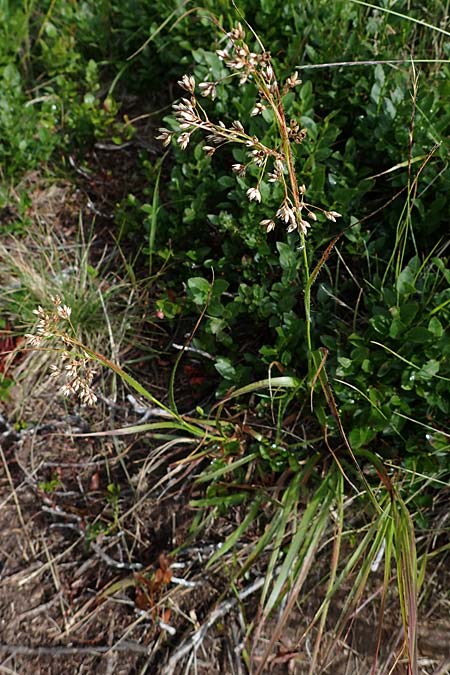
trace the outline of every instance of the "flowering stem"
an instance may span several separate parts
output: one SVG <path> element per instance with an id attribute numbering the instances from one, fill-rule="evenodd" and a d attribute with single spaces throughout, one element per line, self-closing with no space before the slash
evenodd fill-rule
<path id="1" fill-rule="evenodd" d="M 301 213 L 302 204 L 295 169 L 285 116 L 281 100 L 279 97 L 277 120 L 279 120 L 279 127 L 283 150 L 286 160 L 290 185 L 297 214 Z M 310 310 L 311 304 L 311 292 L 309 262 L 306 241 L 306 237 L 302 227 L 298 226 L 300 237 L 303 257 L 304 289 L 304 302 L 306 329 L 306 341 L 308 353 L 308 370 L 311 370 L 313 349 L 311 331 L 311 314 Z M 298 219 L 301 216 L 297 215 Z"/>
<path id="2" fill-rule="evenodd" d="M 122 368 L 101 354 L 86 346 L 74 338 L 59 334 L 54 335 L 60 338 L 83 351 L 86 355 L 100 363 L 116 373 L 120 378 L 130 386 L 139 394 L 169 414 L 181 424 L 186 431 L 198 437 L 204 437 L 205 433 L 205 429 L 189 422 L 175 411 L 157 399 L 142 385 L 134 378 L 123 370 Z"/>

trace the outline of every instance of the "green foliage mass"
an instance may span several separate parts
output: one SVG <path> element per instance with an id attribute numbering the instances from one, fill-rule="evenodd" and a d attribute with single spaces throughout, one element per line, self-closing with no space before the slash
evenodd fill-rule
<path id="1" fill-rule="evenodd" d="M 416 423 L 426 420 L 435 427 L 449 420 L 450 380 L 448 323 L 449 265 L 446 251 L 448 235 L 448 127 L 449 65 L 444 62 L 449 53 L 450 38 L 406 17 L 440 25 L 441 5 L 433 2 L 425 18 L 419 8 L 410 11 L 399 2 L 395 9 L 407 18 L 346 2 L 274 3 L 269 1 L 245 4 L 246 15 L 256 17 L 253 27 L 272 56 L 281 80 L 298 68 L 304 83 L 285 99 L 286 112 L 308 130 L 307 138 L 297 149 L 297 170 L 307 189 L 308 200 L 344 214 L 337 224 L 323 218 L 314 223 L 307 237 L 311 264 L 317 264 L 333 237 L 345 231 L 319 273 L 312 290 L 313 345 L 329 349 L 327 366 L 343 419 L 354 448 L 374 447 L 386 457 L 421 457 L 424 465 L 440 466 L 443 452 L 434 453 L 432 437 Z M 194 134 L 187 152 L 174 145 L 164 165 L 157 212 L 157 235 L 151 251 L 164 258 L 170 240 L 175 272 L 167 278 L 182 312 L 206 312 L 195 338 L 196 346 L 214 355 L 223 383 L 218 391 L 264 376 L 275 361 L 285 373 L 304 376 L 308 370 L 303 307 L 304 282 L 297 236 L 285 234 L 280 224 L 267 236 L 259 220 L 273 217 L 282 194 L 269 183 L 261 183 L 262 204 L 247 201 L 245 190 L 256 182 L 257 170 L 252 168 L 245 179 L 231 176 L 231 163 L 245 161 L 245 151 L 229 146 L 210 157 L 205 156 L 201 134 Z M 199 82 L 207 79 L 222 80 L 228 73 L 214 51 L 223 46 L 216 32 L 208 45 L 203 30 L 210 20 L 206 17 L 179 23 L 172 44 L 173 53 L 179 53 L 182 66 L 174 78 L 188 71 Z M 255 88 L 227 81 L 217 87 L 217 100 L 203 103 L 211 118 L 229 123 L 235 118 L 270 145 L 277 132 L 270 115 L 249 117 L 255 102 Z M 227 27 L 236 16 L 230 6 L 218 21 Z M 155 50 L 163 48 L 164 38 L 154 38 Z M 167 318 L 179 313 L 171 305 Z M 168 115 L 164 125 L 175 128 Z M 327 413 L 328 424 L 333 427 L 333 417 Z M 415 63 L 410 63 L 413 44 Z M 193 43 L 192 27 L 198 30 Z"/>
<path id="2" fill-rule="evenodd" d="M 4 178 L 16 181 L 23 173 L 45 165 L 55 152 L 60 155 L 70 148 L 86 146 L 93 138 L 120 134 L 121 127 L 116 125 L 117 103 L 107 94 L 102 81 L 104 66 L 98 58 L 98 49 L 94 50 L 97 58 L 90 58 L 88 40 L 95 3 L 47 2 L 15 3 L 4 2 L 0 4 L 0 162 Z"/>

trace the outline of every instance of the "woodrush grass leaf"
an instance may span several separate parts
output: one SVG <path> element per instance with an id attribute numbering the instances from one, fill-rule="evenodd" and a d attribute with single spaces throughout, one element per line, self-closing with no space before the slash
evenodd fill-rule
<path id="1" fill-rule="evenodd" d="M 403 623 L 407 637 L 408 668 L 411 675 L 417 675 L 418 671 L 417 636 L 418 614 L 418 583 L 417 558 L 414 529 L 409 511 L 401 498 L 397 497 L 393 506 L 393 516 L 395 525 L 394 548 L 397 565 L 397 579 Z"/>
<path id="2" fill-rule="evenodd" d="M 172 430 L 178 430 L 185 431 L 185 426 L 175 421 L 171 422 L 160 422 L 139 424 L 101 432 L 93 432 L 81 434 L 76 434 L 76 436 L 89 437 L 114 436 L 122 436 L 132 434 L 138 434 L 150 432 L 157 430 L 161 430 L 165 429 Z M 191 442 L 198 442 L 198 439 L 189 438 Z"/>
<path id="3" fill-rule="evenodd" d="M 333 632 L 335 637 L 334 642 L 330 644 L 324 656 L 325 662 L 329 654 L 337 643 L 349 620 L 352 608 L 356 606 L 363 593 L 373 566 L 382 549 L 392 523 L 392 517 L 390 512 L 391 500 L 386 493 L 380 504 L 381 509 L 375 515 L 364 537 L 346 563 L 345 567 L 338 576 L 334 585 L 328 593 L 332 595 L 347 582 L 356 565 L 360 563 L 360 568 L 348 591 L 345 603 L 338 619 L 333 627 Z M 318 612 L 324 612 L 323 603 Z"/>
<path id="4" fill-rule="evenodd" d="M 405 272 L 404 265 L 405 253 L 409 235 L 413 245 L 417 257 L 418 253 L 416 244 L 412 222 L 412 210 L 416 196 L 420 176 L 422 172 L 440 146 L 436 144 L 425 157 L 418 169 L 416 175 L 412 178 L 409 170 L 408 173 L 408 182 L 406 188 L 406 198 L 403 204 L 402 209 L 397 222 L 396 237 L 389 260 L 386 266 L 382 279 L 381 286 L 384 288 L 395 260 L 395 280 L 397 288 L 397 294 L 400 296 L 399 284 L 401 279 L 401 274 Z M 413 134 L 414 128 L 415 113 L 417 98 L 417 77 L 415 73 L 414 63 L 412 61 L 413 79 L 412 104 L 410 124 L 411 134 Z"/>
<path id="5" fill-rule="evenodd" d="M 311 64 L 302 64 L 296 65 L 296 70 L 312 70 L 326 68 L 335 68 L 380 65 L 390 65 L 411 63 L 412 59 L 416 64 L 421 63 L 441 64 L 450 63 L 450 59 L 440 59 L 413 58 L 411 56 L 402 59 L 372 60 L 364 60 L 360 61 L 356 60 L 350 61 L 338 61 L 325 63 Z M 367 178 L 366 181 L 375 178 L 393 170 L 394 168 L 382 173 Z M 421 157 L 415 159 L 415 161 L 420 161 Z M 406 165 L 409 163 L 406 160 Z"/>
<path id="6" fill-rule="evenodd" d="M 66 336 L 61 336 L 67 341 L 83 350 L 89 356 L 114 372 L 125 382 L 139 394 L 176 419 L 186 432 L 192 433 L 195 436 L 200 437 L 205 436 L 205 432 L 195 424 L 188 422 L 180 415 L 175 411 L 172 410 L 153 396 L 142 384 L 116 364 L 98 352 L 84 345 L 77 340 Z"/>
<path id="7" fill-rule="evenodd" d="M 206 470 L 196 479 L 196 483 L 212 482 L 241 467 L 249 463 L 258 458 L 258 453 L 251 453 L 227 465 L 211 471 L 210 470 Z"/>
<path id="8" fill-rule="evenodd" d="M 178 7 L 172 11 L 162 23 L 158 25 L 158 26 L 142 44 L 138 49 L 129 56 L 127 60 L 130 61 L 132 60 L 144 50 L 150 42 L 154 40 L 157 36 L 172 20 L 179 12 Z M 186 4 L 186 0 L 184 0 L 183 5 Z"/>
<path id="9" fill-rule="evenodd" d="M 303 383 L 303 380 L 292 376 L 280 376 L 257 381 L 244 386 L 232 392 L 223 398 L 220 402 L 215 405 L 213 409 L 223 405 L 233 399 L 240 396 L 253 393 L 265 389 L 272 391 L 275 389 L 295 389 L 300 388 Z"/>
<path id="10" fill-rule="evenodd" d="M 391 480 L 381 459 L 374 453 L 369 450 L 365 449 L 359 449 L 356 453 L 357 457 L 358 456 L 364 457 L 369 460 L 375 469 L 380 479 L 383 483 L 385 487 L 389 494 L 393 497 L 394 493 L 394 488 Z"/>
<path id="11" fill-rule="evenodd" d="M 449 303 L 450 305 L 450 298 L 449 298 L 443 302 L 435 308 L 430 312 L 430 317 L 431 317 L 443 310 Z"/>
<path id="12" fill-rule="evenodd" d="M 338 472 L 335 496 L 336 503 L 335 530 L 333 540 L 333 547 L 330 574 L 326 598 L 322 605 L 322 612 L 314 645 L 309 671 L 309 675 L 314 675 L 321 647 L 321 642 L 332 597 L 329 591 L 333 588 L 336 578 L 340 554 L 344 521 L 344 478 L 342 474 Z"/>
<path id="13" fill-rule="evenodd" d="M 285 515 L 290 515 L 283 507 L 284 496 L 281 503 L 276 510 L 270 522 L 260 537 L 256 545 L 252 545 L 251 552 L 247 556 L 243 565 L 236 577 L 245 575 L 251 567 L 253 563 L 266 548 L 271 549 L 274 542 L 277 538 L 280 528 L 283 527 L 283 522 Z M 310 458 L 298 476 L 302 478 L 302 482 L 306 483 L 314 466 L 320 461 L 320 455 L 317 454 Z M 272 581 L 268 576 L 268 582 Z M 268 593 L 266 589 L 265 595 Z"/>
<path id="14" fill-rule="evenodd" d="M 334 381 L 339 383 L 355 391 L 366 400 L 367 400 L 372 407 L 386 420 L 388 419 L 387 415 L 383 412 L 381 408 L 374 403 L 367 394 L 360 389 L 354 385 L 338 378 L 333 378 Z"/>
<path id="15" fill-rule="evenodd" d="M 213 555 L 207 563 L 207 568 L 209 568 L 220 558 L 237 544 L 250 525 L 255 521 L 261 505 L 262 500 L 262 496 L 259 496 L 251 505 L 245 518 L 229 537 L 225 541 L 217 551 Z"/>
<path id="16" fill-rule="evenodd" d="M 299 495 L 300 486 L 303 479 L 302 474 L 298 473 L 290 483 L 283 496 L 281 505 L 279 509 L 277 523 L 275 530 L 275 539 L 273 543 L 273 550 L 265 574 L 265 582 L 261 596 L 261 604 L 264 606 L 267 595 L 272 582 L 275 568 L 278 563 L 281 553 L 281 547 L 289 521 L 296 517 L 298 509 Z"/>
<path id="17" fill-rule="evenodd" d="M 163 163 L 164 160 L 167 154 L 167 151 L 159 162 L 159 166 L 157 171 L 153 193 L 151 212 L 151 216 L 149 225 L 148 242 L 149 270 L 149 275 L 152 276 L 153 264 L 153 258 L 155 238 L 156 237 L 159 207 L 159 186 Z"/>
<path id="18" fill-rule="evenodd" d="M 421 161 L 426 158 L 426 155 L 420 155 L 396 164 L 388 169 L 367 178 L 367 180 L 371 180 L 380 177 L 384 175 L 389 174 L 402 168 L 406 168 L 419 161 Z M 417 62 L 416 60 L 413 61 Z"/>
<path id="19" fill-rule="evenodd" d="M 435 434 L 439 436 L 440 435 L 446 438 L 450 438 L 450 433 L 445 432 L 420 421 L 396 411 L 395 410 L 395 414 L 403 418 L 431 431 Z"/>
<path id="20" fill-rule="evenodd" d="M 245 560 L 241 568 L 236 573 L 234 580 L 245 575 L 262 553 L 270 549 L 274 540 L 277 536 L 282 518 L 283 511 L 278 508 L 270 523 L 265 529 L 255 544 L 253 542 L 249 553 L 245 552 Z"/>
<path id="21" fill-rule="evenodd" d="M 215 497 L 208 497 L 200 499 L 195 499 L 190 501 L 189 504 L 192 508 L 199 508 L 206 509 L 210 507 L 223 506 L 223 507 L 230 506 L 235 506 L 243 503 L 248 500 L 248 493 L 236 493 L 229 495 L 222 495 Z"/>
<path id="22" fill-rule="evenodd" d="M 372 571 L 376 572 L 382 556 L 384 559 L 384 566 L 383 583 L 381 595 L 380 607 L 377 632 L 377 636 L 375 653 L 373 659 L 373 663 L 371 675 L 376 675 L 376 669 L 379 653 L 381 646 L 383 622 L 385 606 L 388 591 L 391 582 L 392 568 L 393 545 L 394 529 L 394 520 L 390 519 L 387 524 L 384 541 L 384 549 L 382 547 L 371 567 Z"/>
<path id="23" fill-rule="evenodd" d="M 312 358 L 327 404 L 337 424 L 341 436 L 345 444 L 347 450 L 357 469 L 359 476 L 363 483 L 367 494 L 376 510 L 379 508 L 378 502 L 366 478 L 359 465 L 346 434 L 332 390 L 330 386 L 326 369 L 323 365 L 323 359 L 319 365 L 318 360 L 320 353 L 328 354 L 328 349 L 322 348 L 317 351 L 311 353 Z M 340 467 L 340 461 L 334 456 L 336 462 Z M 355 489 L 353 483 L 349 484 Z M 346 474 L 343 474 L 348 481 Z"/>
<path id="24" fill-rule="evenodd" d="M 398 353 L 391 349 L 385 345 L 379 342 L 371 340 L 371 343 L 381 347 L 386 351 L 390 353 L 397 358 L 402 361 L 406 363 L 410 366 L 419 371 L 421 370 L 421 366 L 419 366 L 410 361 Z M 430 376 L 450 383 L 450 378 L 445 377 L 437 374 L 430 374 Z"/>
<path id="25" fill-rule="evenodd" d="M 284 608 L 279 618 L 255 675 L 260 675 L 264 670 L 267 660 L 287 621 L 313 563 L 315 554 L 319 546 L 329 518 L 329 514 L 334 492 L 332 488 L 338 471 L 337 465 L 333 465 L 332 469 L 325 478 L 308 505 L 297 526 L 296 532 L 288 549 L 285 560 L 279 572 L 271 594 L 265 606 L 259 631 L 264 624 L 273 608 L 277 605 L 288 590 L 289 581 L 293 582 Z"/>
<path id="26" fill-rule="evenodd" d="M 335 480 L 334 471 L 330 469 L 330 473 L 325 478 L 316 492 L 310 499 L 308 504 L 295 526 L 294 535 L 288 547 L 280 570 L 274 582 L 273 588 L 264 608 L 264 614 L 266 618 L 287 590 L 289 579 L 296 578 L 296 574 L 304 561 L 307 553 L 311 546 L 317 544 L 322 533 L 333 497 Z M 291 507 L 296 502 L 292 501 Z"/>

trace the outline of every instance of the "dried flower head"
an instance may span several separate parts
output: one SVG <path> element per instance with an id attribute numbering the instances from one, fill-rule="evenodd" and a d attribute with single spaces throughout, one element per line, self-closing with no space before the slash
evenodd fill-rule
<path id="1" fill-rule="evenodd" d="M 244 176 L 246 171 L 246 165 L 238 163 L 236 163 L 231 166 L 233 172 L 240 176 Z"/>
<path id="2" fill-rule="evenodd" d="M 178 81 L 179 86 L 191 94 L 194 94 L 195 88 L 195 80 L 193 76 L 190 76 L 185 74 L 180 81 Z"/>
<path id="3" fill-rule="evenodd" d="M 228 33 L 227 34 L 230 40 L 234 41 L 243 41 L 245 38 L 245 32 L 241 23 L 237 22 L 235 27 Z"/>
<path id="4" fill-rule="evenodd" d="M 249 188 L 246 193 L 249 200 L 250 201 L 262 202 L 261 201 L 261 195 L 260 190 L 256 187 L 257 188 L 253 187 L 254 188 Z"/>
<path id="5" fill-rule="evenodd" d="M 274 230 L 276 225 L 274 220 L 272 219 L 265 219 L 261 221 L 260 220 L 260 224 L 264 226 L 266 230 L 267 233 L 272 232 L 270 231 Z"/>
<path id="6" fill-rule="evenodd" d="M 83 404 L 92 405 L 96 402 L 97 398 L 91 387 L 94 375 L 90 358 L 78 341 L 72 337 L 73 327 L 70 321 L 72 310 L 68 305 L 63 304 L 60 296 L 52 296 L 51 301 L 54 306 L 53 310 L 46 310 L 40 305 L 34 312 L 38 319 L 34 332 L 25 336 L 28 346 L 32 348 L 39 348 L 54 349 L 58 356 L 59 363 L 50 365 L 50 378 L 60 382 L 59 393 L 65 396 L 72 395 L 77 395 Z"/>
<path id="7" fill-rule="evenodd" d="M 333 222 L 336 222 L 337 218 L 343 217 L 341 215 L 341 214 L 335 211 L 324 211 L 324 214 L 327 219 Z"/>
<path id="8" fill-rule="evenodd" d="M 164 147 L 166 147 L 170 144 L 172 139 L 173 133 L 168 130 L 164 128 L 160 128 L 157 130 L 161 133 L 156 137 L 157 140 L 161 140 L 163 144 Z"/>
<path id="9" fill-rule="evenodd" d="M 24 335 L 26 342 L 26 344 L 32 349 L 41 347 L 43 344 L 43 339 L 41 336 L 32 334 L 26 334 Z"/>
<path id="10" fill-rule="evenodd" d="M 71 315 L 71 311 L 72 311 L 70 307 L 66 305 L 59 305 L 57 308 L 57 313 L 60 318 L 64 320 L 69 320 Z"/>
<path id="11" fill-rule="evenodd" d="M 206 97 L 210 97 L 213 101 L 216 97 L 217 93 L 216 87 L 216 83 L 214 82 L 203 82 L 199 84 L 199 88 L 201 91 L 202 96 Z"/>
<path id="12" fill-rule="evenodd" d="M 307 232 L 307 229 L 310 228 L 310 223 L 307 221 L 301 218 L 298 219 L 299 225 L 304 234 L 308 233 Z"/>
<path id="13" fill-rule="evenodd" d="M 283 105 L 283 97 L 287 92 L 301 84 L 298 72 L 293 72 L 285 81 L 281 91 L 272 65 L 270 53 L 265 50 L 259 41 L 254 52 L 246 42 L 246 33 L 241 23 L 237 23 L 225 36 L 226 44 L 216 52 L 219 58 L 231 72 L 230 77 L 236 76 L 241 84 L 251 80 L 257 88 L 257 97 L 250 114 L 253 117 L 261 115 L 264 110 L 271 110 L 281 138 L 273 147 L 269 147 L 256 136 L 247 133 L 240 119 L 227 124 L 222 120 L 212 121 L 196 99 L 196 86 L 202 96 L 216 99 L 218 82 L 207 77 L 197 85 L 192 75 L 184 75 L 179 82 L 180 87 L 190 95 L 182 98 L 172 106 L 178 127 L 175 133 L 161 127 L 158 139 L 168 146 L 173 136 L 181 149 L 186 149 L 193 134 L 199 131 L 203 132 L 206 140 L 203 150 L 207 156 L 213 156 L 219 147 L 232 142 L 246 147 L 248 159 L 246 163 L 239 162 L 232 164 L 232 171 L 240 177 L 244 176 L 249 167 L 257 167 L 257 186 L 248 188 L 246 192 L 249 201 L 262 202 L 260 187 L 267 171 L 268 183 L 277 183 L 284 192 L 284 198 L 275 215 L 286 225 L 289 232 L 298 230 L 302 238 L 317 218 L 313 210 L 322 211 L 329 220 L 334 220 L 340 216 L 335 212 L 321 209 L 304 203 L 305 186 L 298 183 L 295 167 L 295 159 L 291 148 L 292 144 L 302 143 L 308 131 L 294 118 L 287 121 Z M 268 233 L 275 228 L 275 217 L 261 221 Z M 307 221 L 303 218 L 302 211 L 305 207 Z"/>
<path id="14" fill-rule="evenodd" d="M 286 79 L 283 89 L 283 95 L 285 95 L 289 91 L 295 87 L 300 85 L 302 82 L 299 78 L 298 72 L 296 71 Z"/>
<path id="15" fill-rule="evenodd" d="M 217 149 L 211 146 L 204 145 L 202 149 L 208 156 L 212 156 L 215 152 L 216 150 Z"/>
<path id="16" fill-rule="evenodd" d="M 183 132 L 177 139 L 177 143 L 180 145 L 181 149 L 185 150 L 189 143 L 190 139 L 190 134 L 187 132 Z"/>
<path id="17" fill-rule="evenodd" d="M 278 210 L 277 209 L 276 216 L 279 218 L 286 224 L 290 223 L 292 225 L 296 228 L 296 221 L 295 214 L 294 210 L 286 199 Z"/>
<path id="18" fill-rule="evenodd" d="M 261 102 L 257 102 L 255 106 L 252 110 L 250 114 L 252 116 L 256 116 L 262 114 L 263 111 L 268 107 Z"/>
<path id="19" fill-rule="evenodd" d="M 234 130 L 239 132 L 243 134 L 245 133 L 245 130 L 242 124 L 239 120 L 236 120 L 232 122 L 231 128 Z"/>

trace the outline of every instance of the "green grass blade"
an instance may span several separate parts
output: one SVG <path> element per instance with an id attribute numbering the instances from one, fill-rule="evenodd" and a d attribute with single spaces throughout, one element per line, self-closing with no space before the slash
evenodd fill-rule
<path id="1" fill-rule="evenodd" d="M 285 492 L 282 501 L 282 508 L 280 508 L 276 528 L 274 528 L 275 539 L 273 543 L 273 551 L 268 564 L 265 575 L 266 577 L 265 582 L 261 596 L 261 603 L 264 607 L 265 602 L 273 577 L 275 568 L 278 562 L 280 555 L 282 542 L 285 536 L 289 520 L 296 515 L 298 506 L 298 498 L 300 483 L 303 477 L 299 472 L 294 478 Z"/>
<path id="2" fill-rule="evenodd" d="M 165 155 L 161 160 L 160 160 L 154 187 L 151 211 L 151 216 L 149 225 L 148 240 L 149 272 L 150 276 L 152 275 L 154 246 L 157 228 L 157 219 L 159 208 L 159 186 L 162 169 L 162 166 Z"/>
<path id="3" fill-rule="evenodd" d="M 338 472 L 335 496 L 336 500 L 336 513 L 335 532 L 333 540 L 333 551 L 331 565 L 330 576 L 328 586 L 327 597 L 323 604 L 322 613 L 315 642 L 309 670 L 309 675 L 313 675 L 316 671 L 316 664 L 319 656 L 322 638 L 324 631 L 329 608 L 331 602 L 332 596 L 329 592 L 335 583 L 342 539 L 342 535 L 344 524 L 344 478 L 342 474 Z"/>
<path id="4" fill-rule="evenodd" d="M 324 480 L 309 502 L 296 527 L 296 531 L 287 551 L 284 561 L 276 578 L 270 595 L 264 609 L 264 615 L 267 617 L 278 602 L 286 590 L 289 580 L 293 576 L 293 572 L 301 567 L 303 559 L 313 543 L 317 542 L 325 524 L 324 516 L 328 516 L 328 512 L 333 496 L 331 482 L 334 486 L 334 475 L 332 482 L 329 474 Z"/>
<path id="5" fill-rule="evenodd" d="M 244 466 L 252 461 L 258 457 L 258 453 L 252 453 L 224 466 L 212 471 L 205 471 L 196 479 L 196 483 L 212 482 L 222 477 L 240 467 Z"/>
<path id="6" fill-rule="evenodd" d="M 384 12 L 401 18 L 438 32 L 450 37 L 450 32 L 444 29 L 424 21 L 402 13 L 393 10 L 379 5 L 374 5 L 363 0 L 350 0 L 350 2 L 371 8 L 381 12 Z"/>
<path id="7" fill-rule="evenodd" d="M 249 509 L 245 518 L 239 526 L 235 530 L 225 541 L 221 547 L 216 551 L 207 563 L 207 568 L 209 568 L 220 558 L 232 548 L 234 547 L 241 537 L 256 518 L 260 508 L 262 498 L 260 495 L 253 503 Z"/>

